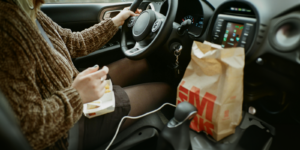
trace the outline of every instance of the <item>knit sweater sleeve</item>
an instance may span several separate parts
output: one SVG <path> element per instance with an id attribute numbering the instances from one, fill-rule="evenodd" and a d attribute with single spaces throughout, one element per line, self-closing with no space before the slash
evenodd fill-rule
<path id="1" fill-rule="evenodd" d="M 75 89 L 69 86 L 52 93 L 49 97 L 45 98 L 41 95 L 38 87 L 36 83 L 39 79 L 38 75 L 36 73 L 38 62 L 30 51 L 31 45 L 26 42 L 26 38 L 16 30 L 5 30 L 8 26 L 0 27 L 0 57 L 1 55 L 0 64 L 0 88 L 6 97 L 15 113 L 16 116 L 19 121 L 23 133 L 31 145 L 35 149 L 42 149 L 50 146 L 64 136 L 73 125 L 78 121 L 82 114 L 82 102 L 78 93 Z M 23 40 L 23 42 L 17 42 Z"/>
<path id="2" fill-rule="evenodd" d="M 53 21 L 41 11 L 39 11 L 37 17 L 43 21 L 40 21 L 46 24 L 52 26 L 58 31 L 56 32 L 60 35 L 68 49 L 70 53 L 72 58 L 76 58 L 79 57 L 84 56 L 99 49 L 112 39 L 118 30 L 118 27 L 116 27 L 111 19 L 105 20 L 91 27 L 80 32 L 73 32 L 69 29 L 67 29 L 63 28 Z"/>

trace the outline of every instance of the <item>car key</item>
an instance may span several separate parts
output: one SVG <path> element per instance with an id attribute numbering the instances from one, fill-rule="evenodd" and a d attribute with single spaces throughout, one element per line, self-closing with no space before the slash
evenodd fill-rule
<path id="1" fill-rule="evenodd" d="M 175 58 L 176 57 L 175 65 L 174 69 L 175 67 L 175 72 L 179 75 L 180 74 L 179 63 L 179 57 L 181 54 L 182 49 L 182 45 L 177 46 L 179 47 L 174 51 Z"/>

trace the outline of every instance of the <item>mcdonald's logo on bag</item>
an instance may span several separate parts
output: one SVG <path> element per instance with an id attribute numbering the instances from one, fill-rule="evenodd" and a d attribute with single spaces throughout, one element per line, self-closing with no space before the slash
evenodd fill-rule
<path id="1" fill-rule="evenodd" d="M 198 112 L 196 116 L 193 120 L 190 125 L 191 126 L 189 127 L 198 132 L 203 131 L 213 136 L 212 130 L 214 129 L 214 125 L 212 124 L 212 120 L 215 102 L 217 97 L 214 95 L 207 92 L 205 94 L 201 101 L 200 98 L 200 89 L 194 86 L 189 90 L 184 87 L 185 81 L 182 81 L 180 85 L 179 84 L 177 104 L 186 101 L 192 104 L 197 108 Z M 204 111 L 205 112 L 205 116 L 203 116 Z"/>

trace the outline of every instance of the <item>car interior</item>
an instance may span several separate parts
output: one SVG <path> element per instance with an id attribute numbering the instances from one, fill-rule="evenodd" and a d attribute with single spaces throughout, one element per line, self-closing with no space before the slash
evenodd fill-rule
<path id="1" fill-rule="evenodd" d="M 69 28 L 74 32 L 86 29 L 104 20 L 115 16 L 127 6 L 132 10 L 138 8 L 143 10 L 140 16 L 129 18 L 114 37 L 102 48 L 86 56 L 72 59 L 79 72 L 97 64 L 103 66 L 124 58 L 128 58 L 134 60 L 147 59 L 161 76 L 158 80 L 170 84 L 176 90 L 191 59 L 191 50 L 194 41 L 202 42 L 206 41 L 220 45 L 224 48 L 243 47 L 245 51 L 244 85 L 243 118 L 235 133 L 217 142 L 210 136 L 202 132 L 198 133 L 189 129 L 189 122 L 182 119 L 182 125 L 171 130 L 164 128 L 175 118 L 185 118 L 194 108 L 187 104 L 174 108 L 166 106 L 162 110 L 141 119 L 119 134 L 109 149 L 122 150 L 151 150 L 155 149 L 162 150 L 267 150 L 299 149 L 300 132 L 300 95 L 298 95 L 300 90 L 300 50 L 300 1 L 294 0 L 154 0 L 133 0 L 114 3 L 108 1 L 104 3 L 92 2 L 85 3 L 81 2 L 71 3 L 58 2 L 53 0 L 41 6 L 41 10 L 55 22 L 64 28 Z M 30 146 L 22 134 L 10 108 L 4 96 L 0 93 L 0 138 L 1 144 L 5 149 L 16 150 L 31 150 Z M 109 145 L 109 141 L 102 146 L 93 148 L 97 150 L 104 150 Z M 231 28 L 235 28 L 234 33 L 226 32 Z M 175 50 L 180 50 L 180 55 L 176 55 Z"/>

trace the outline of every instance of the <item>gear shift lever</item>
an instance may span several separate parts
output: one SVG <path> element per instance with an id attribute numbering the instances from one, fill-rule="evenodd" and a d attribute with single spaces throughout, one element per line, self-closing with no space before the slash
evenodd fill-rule
<path id="1" fill-rule="evenodd" d="M 167 149 L 167 145 L 171 145 L 174 149 L 175 150 L 188 150 L 190 145 L 189 126 L 191 121 L 195 116 L 197 113 L 197 109 L 191 104 L 187 102 L 183 102 L 179 104 L 178 105 L 175 111 L 175 115 L 166 125 L 162 131 L 161 134 L 160 140 L 158 144 L 158 150 L 163 150 Z"/>

